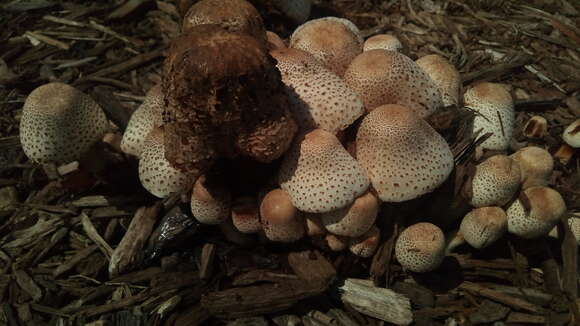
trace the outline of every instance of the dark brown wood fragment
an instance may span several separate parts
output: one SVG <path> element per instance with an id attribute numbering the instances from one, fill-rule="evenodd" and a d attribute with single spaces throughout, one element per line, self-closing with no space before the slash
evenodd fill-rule
<path id="1" fill-rule="evenodd" d="M 301 252 L 293 252 L 288 255 L 288 263 L 296 275 L 301 279 L 305 281 L 315 281 L 332 282 L 336 276 L 336 271 L 333 265 L 318 251 L 303 251 Z"/>
<path id="2" fill-rule="evenodd" d="M 460 284 L 459 288 L 464 290 L 469 291 L 478 296 L 481 296 L 501 303 L 516 309 L 522 310 L 538 314 L 544 313 L 545 309 L 537 305 L 531 303 L 525 300 L 508 295 L 491 289 L 475 283 L 469 282 L 464 282 Z"/>

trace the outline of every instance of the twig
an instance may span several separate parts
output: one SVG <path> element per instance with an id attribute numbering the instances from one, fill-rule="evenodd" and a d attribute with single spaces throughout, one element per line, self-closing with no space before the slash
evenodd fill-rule
<path id="1" fill-rule="evenodd" d="M 28 31 L 23 35 L 33 41 L 33 45 L 34 43 L 35 42 L 41 42 L 59 48 L 63 50 L 68 50 L 70 49 L 70 45 L 61 41 L 52 38 L 44 35 L 39 34 L 35 32 L 29 31 Z"/>
<path id="2" fill-rule="evenodd" d="M 53 277 L 56 278 L 72 269 L 73 268 L 84 259 L 90 255 L 95 251 L 99 249 L 97 245 L 92 245 L 79 251 L 72 257 L 67 261 L 56 268 L 53 272 Z"/>
<path id="3" fill-rule="evenodd" d="M 100 235 L 92 223 L 89 217 L 85 213 L 81 213 L 81 222 L 84 230 L 88 237 L 99 246 L 99 248 L 107 258 L 110 260 L 113 253 L 113 249 L 109 245 Z"/>
<path id="4" fill-rule="evenodd" d="M 478 295 L 498 302 L 509 306 L 518 309 L 538 314 L 544 313 L 545 309 L 537 305 L 528 302 L 522 299 L 516 298 L 511 296 L 471 282 L 466 282 L 460 283 L 459 288 L 464 290 L 472 292 Z"/>

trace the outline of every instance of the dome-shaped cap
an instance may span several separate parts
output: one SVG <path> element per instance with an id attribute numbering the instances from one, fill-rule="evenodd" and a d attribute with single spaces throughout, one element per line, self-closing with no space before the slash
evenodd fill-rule
<path id="1" fill-rule="evenodd" d="M 317 128 L 321 128 L 334 134 L 348 127 L 365 112 L 364 104 L 358 95 L 352 90 L 347 85 L 339 76 L 325 67 L 315 58 L 310 54 L 301 50 L 288 48 L 271 51 L 271 55 L 278 61 L 277 66 L 282 76 L 282 81 L 286 84 L 291 106 L 291 110 L 301 129 L 305 131 Z"/>
<path id="2" fill-rule="evenodd" d="M 368 191 L 365 194 L 357 198 L 351 205 L 337 210 L 321 214 L 320 216 L 323 224 L 328 231 L 336 235 L 351 237 L 357 237 L 362 235 L 368 231 L 375 222 L 381 202 L 372 192 Z"/>
<path id="3" fill-rule="evenodd" d="M 30 160 L 40 163 L 67 163 L 77 160 L 102 138 L 109 127 L 108 121 L 102 109 L 92 98 L 73 87 L 62 83 L 50 83 L 40 86 L 31 92 L 24 103 L 20 125 L 20 139 L 24 153 Z"/>
<path id="4" fill-rule="evenodd" d="M 512 137 L 515 118 L 513 99 L 507 90 L 502 86 L 498 84 L 486 82 L 482 82 L 477 84 L 466 91 L 464 95 L 464 100 L 465 106 L 477 112 L 473 122 L 473 132 L 481 130 L 481 134 L 491 133 L 493 134 L 480 145 L 482 149 L 505 151 L 509 147 L 509 143 Z"/>
<path id="5" fill-rule="evenodd" d="M 527 239 L 537 238 L 548 234 L 552 228 L 556 225 L 561 217 L 566 211 L 566 205 L 560 194 L 556 191 L 547 187 L 532 187 L 524 190 L 520 195 L 519 199 L 513 202 L 506 211 L 508 220 L 508 231 L 511 233 Z"/>
<path id="6" fill-rule="evenodd" d="M 566 128 L 563 133 L 562 137 L 565 142 L 570 146 L 574 148 L 580 148 L 580 119 L 577 119 Z"/>
<path id="7" fill-rule="evenodd" d="M 125 130 L 120 146 L 123 152 L 139 157 L 142 150 L 145 139 L 152 129 L 162 125 L 162 115 L 164 108 L 164 100 L 161 85 L 154 85 L 147 93 L 145 99 L 141 105 L 133 112 Z"/>
<path id="8" fill-rule="evenodd" d="M 441 56 L 433 54 L 425 56 L 417 60 L 416 62 L 429 76 L 435 83 L 439 89 L 440 93 L 442 97 L 443 105 L 447 106 L 454 105 L 458 105 L 461 85 L 461 78 L 459 72 L 448 60 Z"/>
<path id="9" fill-rule="evenodd" d="M 415 272 L 428 272 L 433 270 L 440 266 L 444 258 L 445 248 L 445 238 L 443 232 L 436 226 L 430 223 L 417 223 L 403 230 L 396 242 L 395 247 L 395 255 L 400 264 L 406 269 Z"/>
<path id="10" fill-rule="evenodd" d="M 259 206 L 255 198 L 251 197 L 240 197 L 235 200 L 233 204 L 231 209 L 232 213 L 231 215 L 233 224 L 236 229 L 243 233 L 256 233 L 263 229 L 260 221 L 259 210 Z"/>
<path id="11" fill-rule="evenodd" d="M 454 166 L 453 155 L 447 143 L 430 125 L 410 110 L 400 105 L 386 105 L 375 109 L 364 118 L 359 128 L 356 139 L 357 149 L 357 159 L 366 170 L 380 199 L 387 202 L 399 202 L 413 199 L 432 191 L 446 180 Z"/>
<path id="12" fill-rule="evenodd" d="M 375 252 L 379 244 L 380 238 L 380 231 L 378 227 L 372 226 L 366 233 L 358 237 L 351 239 L 349 247 L 350 251 L 355 255 L 363 258 L 367 258 L 372 256 Z"/>
<path id="13" fill-rule="evenodd" d="M 535 186 L 546 186 L 548 183 L 553 172 L 554 162 L 552 155 L 546 150 L 542 148 L 533 146 L 529 146 L 520 149 L 509 157 L 518 163 L 521 171 L 522 190 Z"/>
<path id="14" fill-rule="evenodd" d="M 479 249 L 485 248 L 501 238 L 507 232 L 507 217 L 505 211 L 499 207 L 482 207 L 474 209 L 467 214 L 463 219 L 460 226 L 460 231 L 466 242 L 470 244 L 473 247 Z"/>
<path id="15" fill-rule="evenodd" d="M 200 222 L 204 224 L 217 225 L 227 220 L 231 215 L 231 193 L 224 185 L 217 182 L 210 182 L 205 175 L 201 175 L 196 181 L 193 187 L 190 204 L 192 215 Z"/>
<path id="16" fill-rule="evenodd" d="M 157 127 L 152 130 L 146 139 L 144 145 L 139 162 L 139 178 L 144 188 L 152 194 L 160 198 L 168 197 L 172 193 L 180 191 L 186 185 L 187 177 L 184 173 L 172 167 L 170 163 L 166 160 L 164 150 L 164 127 Z"/>
<path id="17" fill-rule="evenodd" d="M 326 17 L 312 20 L 311 20 L 298 27 L 293 33 L 290 38 L 290 47 L 303 50 L 310 53 L 324 64 L 329 69 L 336 73 L 337 75 L 342 76 L 350 62 L 359 54 L 362 52 L 362 47 L 363 41 L 358 30 L 354 24 L 346 19 L 334 17 Z"/>
<path id="18" fill-rule="evenodd" d="M 281 188 L 288 192 L 294 206 L 304 212 L 315 213 L 329 212 L 347 206 L 366 191 L 369 185 L 369 180 L 361 166 L 344 148 L 335 136 L 321 129 L 317 129 L 298 137 L 293 145 L 284 158 L 279 173 L 279 180 Z"/>
<path id="19" fill-rule="evenodd" d="M 260 213 L 263 229 L 266 236 L 270 241 L 289 242 L 293 242 L 298 240 L 305 235 L 305 223 L 301 212 L 294 207 L 287 193 L 281 189 L 274 189 L 265 195 L 260 205 Z"/>
<path id="20" fill-rule="evenodd" d="M 472 182 L 472 196 L 470 200 L 470 204 L 475 207 L 496 206 L 502 206 L 508 202 L 512 198 L 519 188 L 521 183 L 521 171 L 518 163 L 505 155 L 494 155 L 476 166 L 476 170 Z"/>
<path id="21" fill-rule="evenodd" d="M 363 47 L 363 51 L 368 51 L 377 49 L 391 51 L 399 51 L 403 48 L 402 44 L 396 36 L 388 34 L 378 34 L 369 38 L 364 42 Z"/>
<path id="22" fill-rule="evenodd" d="M 420 117 L 425 118 L 442 106 L 442 100 L 438 87 L 422 68 L 408 57 L 396 51 L 370 50 L 358 55 L 350 64 L 344 75 L 345 82 L 360 95 L 368 112 L 379 106 L 387 104 L 400 104 L 417 113 Z"/>

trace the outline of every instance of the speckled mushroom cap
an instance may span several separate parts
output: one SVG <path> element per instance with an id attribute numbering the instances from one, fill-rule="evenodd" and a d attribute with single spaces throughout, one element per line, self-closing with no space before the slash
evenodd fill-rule
<path id="1" fill-rule="evenodd" d="M 294 207 L 287 193 L 281 189 L 274 189 L 265 195 L 260 205 L 260 213 L 262 225 L 265 235 L 270 241 L 287 242 L 293 242 L 298 240 L 304 236 L 305 232 L 305 223 L 301 212 Z"/>
<path id="2" fill-rule="evenodd" d="M 62 83 L 51 83 L 40 86 L 31 92 L 24 103 L 20 125 L 20 139 L 24 153 L 32 161 L 39 163 L 66 163 L 77 160 L 95 144 L 99 141 L 109 128 L 109 123 L 103 111 L 93 99 L 73 87 Z"/>
<path id="3" fill-rule="evenodd" d="M 481 130 L 481 135 L 490 132 L 493 134 L 480 145 L 481 149 L 504 151 L 509 147 L 509 142 L 512 137 L 515 118 L 513 99 L 507 90 L 502 86 L 498 84 L 486 82 L 482 82 L 477 84 L 466 91 L 464 95 L 464 102 L 466 107 L 470 108 L 479 114 L 474 117 L 473 128 L 474 132 Z"/>
<path id="4" fill-rule="evenodd" d="M 398 202 L 410 200 L 432 191 L 446 180 L 454 166 L 453 156 L 447 142 L 430 125 L 410 110 L 400 105 L 384 105 L 374 110 L 363 119 L 356 136 L 357 152 L 357 159 L 367 172 L 374 188 L 377 192 L 380 199 L 387 202 Z"/>
<path id="5" fill-rule="evenodd" d="M 363 51 L 367 51 L 379 49 L 383 50 L 392 51 L 399 51 L 403 48 L 402 44 L 396 36 L 388 34 L 378 34 L 369 38 L 364 42 L 363 47 Z"/>
<path id="6" fill-rule="evenodd" d="M 483 207 L 474 209 L 467 214 L 466 214 L 461 223 L 460 230 L 465 240 L 473 247 L 479 249 L 485 248 L 501 238 L 507 232 L 507 217 L 505 211 L 499 207 Z"/>
<path id="7" fill-rule="evenodd" d="M 264 24 L 261 16 L 254 6 L 249 2 L 245 0 L 201 0 L 191 6 L 183 18 L 182 33 L 186 34 L 196 26 L 204 24 L 215 24 L 230 32 L 243 32 L 248 34 L 259 40 L 260 42 L 264 42 L 266 38 Z"/>
<path id="8" fill-rule="evenodd" d="M 186 185 L 187 177 L 184 173 L 172 167 L 169 162 L 165 159 L 164 146 L 164 127 L 157 127 L 152 130 L 146 139 L 144 145 L 139 162 L 139 178 L 144 188 L 156 197 L 163 198 L 167 197 L 172 193 L 180 191 Z"/>
<path id="9" fill-rule="evenodd" d="M 556 191 L 547 187 L 532 187 L 524 190 L 520 195 L 519 199 L 513 202 L 506 211 L 508 220 L 508 232 L 527 239 L 537 238 L 548 234 L 552 228 L 556 225 L 560 218 L 566 211 L 566 205 L 560 194 Z"/>
<path id="10" fill-rule="evenodd" d="M 272 0 L 273 4 L 289 18 L 296 24 L 301 24 L 305 22 L 309 18 L 311 11 L 312 4 L 311 0 Z"/>
<path id="11" fill-rule="evenodd" d="M 125 130 L 120 146 L 123 152 L 139 157 L 142 150 L 145 139 L 152 129 L 162 125 L 162 115 L 164 107 L 163 93 L 160 85 L 154 85 L 147 93 L 145 99 L 141 105 L 133 112 Z"/>
<path id="12" fill-rule="evenodd" d="M 378 227 L 372 226 L 367 232 L 360 236 L 355 238 L 351 239 L 349 246 L 350 251 L 355 255 L 363 258 L 367 258 L 372 256 L 375 252 L 378 246 L 380 239 L 380 231 Z"/>
<path id="13" fill-rule="evenodd" d="M 365 194 L 359 197 L 349 206 L 333 211 L 321 214 L 321 220 L 326 229 L 333 234 L 350 237 L 357 237 L 362 235 L 369 230 L 374 223 L 377 216 L 381 201 L 372 192 L 368 191 Z"/>
<path id="14" fill-rule="evenodd" d="M 192 28 L 191 32 L 173 41 L 165 62 L 163 88 L 167 105 L 164 112 L 164 121 L 167 125 L 166 156 L 175 167 L 196 176 L 208 170 L 217 158 L 222 157 L 233 159 L 242 155 L 266 163 L 281 157 L 290 145 L 297 129 L 288 107 L 288 99 L 275 61 L 268 53 L 266 46 L 247 34 L 226 31 L 216 25 L 200 25 Z"/>
<path id="15" fill-rule="evenodd" d="M 260 221 L 259 210 L 259 206 L 255 198 L 251 197 L 241 197 L 237 198 L 232 206 L 232 220 L 234 227 L 238 230 L 243 233 L 256 233 L 263 229 Z"/>
<path id="16" fill-rule="evenodd" d="M 345 82 L 360 95 L 368 112 L 379 106 L 387 104 L 399 104 L 408 108 L 424 118 L 434 112 L 443 105 L 440 93 L 437 86 L 422 68 L 408 57 L 396 51 L 370 50 L 358 55 L 350 64 L 344 75 Z"/>
<path id="17" fill-rule="evenodd" d="M 315 213 L 329 212 L 347 206 L 366 191 L 369 185 L 369 179 L 359 163 L 347 152 L 335 136 L 321 129 L 316 129 L 308 133 L 299 136 L 284 158 L 279 173 L 279 181 L 281 188 L 288 192 L 290 198 L 295 207 L 304 212 Z"/>
<path id="18" fill-rule="evenodd" d="M 277 66 L 281 73 L 283 82 L 288 86 L 286 89 L 289 96 L 292 112 L 301 129 L 305 131 L 317 128 L 321 128 L 334 134 L 345 129 L 365 112 L 364 104 L 358 95 L 346 85 L 340 77 L 328 69 L 309 53 L 298 49 L 288 48 L 284 49 L 271 51 L 271 55 L 278 61 Z"/>
<path id="19" fill-rule="evenodd" d="M 574 148 L 580 148 L 580 119 L 577 119 L 566 128 L 563 133 L 562 137 L 565 142 L 570 146 Z"/>
<path id="20" fill-rule="evenodd" d="M 526 189 L 535 186 L 546 186 L 548 183 L 553 172 L 554 162 L 552 155 L 546 150 L 542 148 L 533 146 L 529 146 L 520 149 L 509 157 L 518 163 L 521 171 L 522 189 Z"/>
<path id="21" fill-rule="evenodd" d="M 461 78 L 458 71 L 448 60 L 441 56 L 436 54 L 424 56 L 416 61 L 416 62 L 429 76 L 435 83 L 439 89 L 444 106 L 457 105 L 458 106 L 461 86 Z"/>
<path id="22" fill-rule="evenodd" d="M 231 208 L 232 200 L 230 191 L 223 185 L 215 182 L 209 182 L 205 175 L 201 175 L 196 181 L 193 187 L 190 205 L 192 214 L 200 223 L 214 225 L 220 224 L 230 218 L 231 214 Z"/>
<path id="23" fill-rule="evenodd" d="M 326 67 L 342 77 L 349 63 L 358 55 L 362 52 L 362 47 L 363 41 L 360 35 L 360 32 L 356 26 L 346 19 L 334 17 L 326 17 L 312 20 L 311 20 L 298 27 L 293 33 L 290 38 L 289 47 L 303 50 L 310 53 L 322 62 Z"/>
<path id="24" fill-rule="evenodd" d="M 476 170 L 472 182 L 472 195 L 469 201 L 471 205 L 475 207 L 496 206 L 503 206 L 512 198 L 519 188 L 521 183 L 521 170 L 518 163 L 505 155 L 494 155 L 476 166 Z"/>
<path id="25" fill-rule="evenodd" d="M 440 266 L 444 258 L 445 248 L 445 238 L 443 233 L 440 228 L 430 223 L 417 223 L 403 230 L 396 242 L 395 247 L 395 255 L 400 264 L 406 269 L 415 272 L 428 272 L 433 270 Z"/>

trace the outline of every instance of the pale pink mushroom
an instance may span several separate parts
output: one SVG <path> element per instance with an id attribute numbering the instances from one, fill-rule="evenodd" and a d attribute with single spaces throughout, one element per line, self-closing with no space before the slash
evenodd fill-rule
<path id="1" fill-rule="evenodd" d="M 204 224 L 216 225 L 222 223 L 231 217 L 231 192 L 224 185 L 214 182 L 209 182 L 206 176 L 202 174 L 196 181 L 193 187 L 190 206 L 191 207 L 192 215 L 200 222 Z"/>
<path id="2" fill-rule="evenodd" d="M 395 254 L 398 261 L 405 269 L 415 272 L 429 272 L 439 267 L 443 260 L 445 255 L 445 238 L 443 232 L 436 226 L 430 223 L 423 222 L 412 225 L 402 231 L 397 240 L 395 246 Z"/>
<path id="3" fill-rule="evenodd" d="M 294 207 L 287 193 L 281 189 L 274 189 L 267 194 L 262 200 L 260 207 L 260 213 L 263 230 L 266 237 L 271 241 L 284 242 L 293 242 L 298 240 L 305 235 L 305 223 L 301 212 Z"/>
<path id="4" fill-rule="evenodd" d="M 367 51 L 379 49 L 383 50 L 392 51 L 398 51 L 402 50 L 403 46 L 402 44 L 396 36 L 388 34 L 378 34 L 369 38 L 364 42 L 363 47 L 363 51 Z"/>
<path id="5" fill-rule="evenodd" d="M 237 199 L 236 199 L 232 206 L 231 212 L 232 220 L 234 227 L 241 232 L 250 234 L 252 233 L 256 233 L 262 230 L 262 226 L 260 221 L 259 212 L 259 206 L 255 198 L 251 197 L 242 197 Z"/>
<path id="6" fill-rule="evenodd" d="M 566 205 L 560 194 L 556 191 L 547 187 L 532 187 L 524 190 L 520 195 L 519 198 L 510 205 L 506 211 L 508 220 L 508 232 L 523 238 L 529 239 L 538 238 L 547 235 L 559 221 L 561 217 L 566 211 Z"/>
<path id="7" fill-rule="evenodd" d="M 543 148 L 532 146 L 522 148 L 509 157 L 518 163 L 521 171 L 522 190 L 535 186 L 546 186 L 548 183 L 552 174 L 554 165 L 554 161 L 550 153 Z"/>
<path id="8" fill-rule="evenodd" d="M 362 235 L 368 231 L 374 224 L 378 213 L 381 202 L 372 192 L 368 191 L 365 194 L 359 197 L 349 206 L 330 212 L 320 214 L 321 220 L 326 230 L 336 235 L 351 237 L 357 237 Z"/>
<path id="9" fill-rule="evenodd" d="M 439 55 L 427 55 L 417 60 L 416 62 L 429 76 L 435 83 L 439 89 L 440 93 L 442 97 L 443 105 L 447 106 L 458 105 L 461 87 L 461 78 L 458 70 L 445 58 Z"/>
<path id="10" fill-rule="evenodd" d="M 503 206 L 513 197 L 520 187 L 521 183 L 521 170 L 518 163 L 505 155 L 494 155 L 476 166 L 476 168 L 472 183 L 472 195 L 469 201 L 471 205 L 475 207 L 496 206 Z"/>

